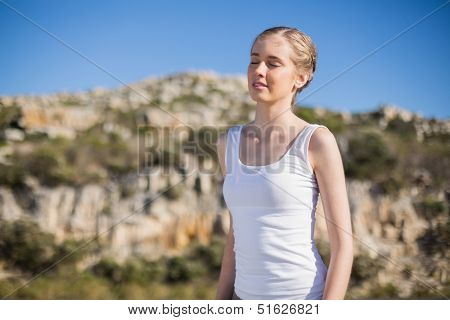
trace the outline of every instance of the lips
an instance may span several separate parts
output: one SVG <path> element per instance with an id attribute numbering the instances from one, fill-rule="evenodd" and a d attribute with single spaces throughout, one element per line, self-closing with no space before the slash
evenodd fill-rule
<path id="1" fill-rule="evenodd" d="M 267 85 L 259 81 L 255 82 L 253 84 L 254 87 L 267 87 Z"/>

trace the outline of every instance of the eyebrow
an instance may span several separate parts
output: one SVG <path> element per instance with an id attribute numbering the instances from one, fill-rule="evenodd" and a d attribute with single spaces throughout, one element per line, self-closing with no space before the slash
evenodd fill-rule
<path id="1" fill-rule="evenodd" d="M 282 59 L 276 56 L 271 55 L 267 57 L 270 59 L 276 59 L 280 61 L 284 61 Z M 251 53 L 251 56 L 258 56 L 259 58 L 259 54 L 257 53 Z"/>

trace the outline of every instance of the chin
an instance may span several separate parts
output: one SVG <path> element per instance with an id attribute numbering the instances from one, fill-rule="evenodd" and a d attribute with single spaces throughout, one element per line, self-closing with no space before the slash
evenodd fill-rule
<path id="1" fill-rule="evenodd" d="M 251 95 L 252 100 L 256 102 L 262 102 L 266 103 L 270 101 L 270 100 L 265 99 L 260 96 L 256 95 Z"/>

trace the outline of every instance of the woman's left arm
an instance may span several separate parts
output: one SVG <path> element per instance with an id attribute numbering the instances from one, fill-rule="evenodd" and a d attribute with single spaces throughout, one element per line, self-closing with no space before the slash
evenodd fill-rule
<path id="1" fill-rule="evenodd" d="M 344 299 L 347 289 L 353 264 L 353 242 L 351 218 L 347 194 L 343 164 L 338 145 L 333 133 L 326 128 L 317 128 L 311 137 L 309 148 L 309 158 L 317 179 L 326 221 L 330 244 L 330 259 L 323 297 L 323 300 L 340 300 Z"/>

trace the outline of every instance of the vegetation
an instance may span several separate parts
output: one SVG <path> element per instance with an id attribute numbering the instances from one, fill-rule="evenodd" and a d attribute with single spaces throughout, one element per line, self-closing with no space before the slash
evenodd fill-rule
<path id="1" fill-rule="evenodd" d="M 60 244 L 56 244 L 53 235 L 42 231 L 36 223 L 30 220 L 24 220 L 6 221 L 0 220 L 0 259 L 7 268 L 17 269 L 27 274 L 35 275 L 59 261 L 58 268 L 61 268 L 68 264 L 73 264 L 80 260 L 83 255 L 90 250 L 74 251 L 82 243 L 72 240 L 68 240 Z M 64 261 L 59 262 L 63 257 Z"/>
<path id="2" fill-rule="evenodd" d="M 82 100 L 79 97 L 74 94 L 67 94 L 61 99 L 61 103 L 65 106 L 69 106 L 67 107 L 74 106 L 79 106 L 83 104 Z"/>
<path id="3" fill-rule="evenodd" d="M 381 258 L 371 258 L 366 254 L 362 253 L 354 258 L 352 269 L 352 277 L 351 281 L 353 285 L 367 280 L 374 279 L 378 273 L 383 268 L 383 264 Z"/>
<path id="4" fill-rule="evenodd" d="M 367 299 L 381 299 L 385 300 L 388 299 L 395 300 L 399 299 L 399 291 L 397 287 L 392 283 L 389 283 L 385 285 L 377 285 L 373 288 L 371 289 L 367 295 Z"/>
<path id="5" fill-rule="evenodd" d="M 0 148 L 5 145 L 7 144 L 6 138 L 3 133 L 5 129 L 12 127 L 20 127 L 19 123 L 20 117 L 21 119 L 22 114 L 21 110 L 19 106 L 15 105 L 8 107 L 4 107 L 0 100 Z"/>
<path id="6" fill-rule="evenodd" d="M 345 127 L 344 120 L 342 116 L 339 112 L 334 112 L 327 109 L 322 116 L 318 116 L 313 107 L 302 106 L 298 106 L 294 108 L 294 114 L 301 118 L 309 123 L 314 123 L 321 124 L 325 126 L 330 129 L 333 133 L 339 133 L 344 131 Z"/>
<path id="7" fill-rule="evenodd" d="M 345 170 L 347 175 L 352 178 L 359 179 L 379 180 L 384 174 L 392 172 L 395 167 L 396 160 L 389 150 L 385 142 L 380 135 L 370 132 L 363 132 L 352 137 L 349 141 L 348 152 L 345 160 Z"/>
<path id="8" fill-rule="evenodd" d="M 94 247 L 82 241 L 66 241 L 60 244 L 56 244 L 52 235 L 43 231 L 33 222 L 26 220 L 19 220 L 12 222 L 0 221 L 0 264 L 11 271 L 20 271 L 19 275 L 0 280 L 0 296 L 10 299 L 214 299 L 225 242 L 224 238 L 215 236 L 209 245 L 195 243 L 181 256 L 165 257 L 152 261 L 148 260 L 143 257 L 133 257 L 120 264 L 111 257 L 103 257 L 96 263 L 86 268 L 81 269 L 76 265 L 85 258 L 93 257 Z M 28 285 L 22 288 L 23 284 L 35 275 L 40 275 Z"/>
<path id="9" fill-rule="evenodd" d="M 428 286 L 426 286 L 420 283 L 417 284 L 414 289 L 411 295 L 410 299 L 434 299 L 432 300 L 449 299 L 446 297 L 450 296 L 450 283 L 448 280 L 445 285 L 443 290 L 437 290 Z"/>
<path id="10" fill-rule="evenodd" d="M 6 295 L 36 275 L 46 271 L 28 286 L 15 292 L 10 298 L 51 299 L 98 299 L 213 298 L 223 253 L 224 239 L 215 236 L 209 245 L 193 244 L 183 255 L 150 261 L 142 257 L 134 257 L 123 263 L 119 263 L 111 257 L 97 257 L 91 245 L 82 247 L 83 242 L 70 240 L 57 244 L 53 236 L 43 231 L 33 222 L 25 220 L 11 222 L 0 221 L 0 266 L 20 275 L 0 280 L 0 295 Z M 53 187 L 62 184 L 81 186 L 92 182 L 101 183 L 111 178 L 125 176 L 141 166 L 181 167 L 184 152 L 197 157 L 201 165 L 204 159 L 218 160 L 214 144 L 220 132 L 217 127 L 203 126 L 197 129 L 189 129 L 187 140 L 179 140 L 166 134 L 156 149 L 141 144 L 136 150 L 135 142 L 148 128 L 148 108 L 162 103 L 158 96 L 162 89 L 156 86 L 150 102 L 128 109 L 109 109 L 105 99 L 106 119 L 113 129 L 106 131 L 101 123 L 79 133 L 74 140 L 63 138 L 49 138 L 46 133 L 26 132 L 24 141 L 5 141 L 5 130 L 11 128 L 20 129 L 21 108 L 16 105 L 5 107 L 0 100 L 0 148 L 11 144 L 13 153 L 0 161 L 0 185 L 12 188 L 27 196 L 25 182 L 27 177 L 32 176 L 45 186 Z M 380 126 L 380 120 L 385 120 L 382 111 L 352 115 L 353 121 L 348 124 L 340 113 L 327 110 L 319 112 L 310 106 L 299 106 L 293 112 L 306 121 L 326 125 L 340 141 L 345 173 L 348 178 L 371 181 L 375 186 L 373 190 L 389 195 L 396 195 L 402 188 L 421 187 L 415 205 L 419 215 L 429 222 L 429 226 L 417 240 L 419 247 L 428 258 L 445 258 L 448 254 L 450 230 L 448 201 L 435 198 L 436 191 L 448 190 L 450 178 L 449 159 L 448 161 L 450 135 L 444 132 L 424 134 L 423 141 L 418 141 L 415 120 L 407 121 L 397 116 Z M 367 281 L 374 281 L 384 262 L 381 258 L 372 259 L 365 254 L 355 257 L 352 273 L 351 287 Z M 176 97 L 164 107 L 168 110 L 179 110 L 200 113 L 209 107 L 208 98 L 188 93 Z M 229 122 L 246 121 L 254 106 L 246 101 L 236 101 L 232 108 L 221 108 L 219 116 Z M 399 290 L 392 282 L 382 286 L 375 286 L 368 294 L 368 298 L 397 298 Z M 170 200 L 179 199 L 185 190 L 183 184 L 172 185 L 168 182 L 163 196 Z M 68 107 L 84 105 L 84 101 L 75 95 L 68 94 L 61 97 L 60 103 Z M 327 266 L 330 258 L 329 246 L 317 239 L 317 247 Z M 422 298 L 439 296 L 428 288 L 418 287 L 412 295 Z M 120 197 L 129 197 L 134 191 L 132 186 L 120 184 Z M 209 85 L 209 93 L 226 97 L 227 92 Z M 100 259 L 88 268 L 79 269 L 83 262 Z M 201 193 L 200 179 L 195 179 L 194 190 Z M 409 277 L 412 267 L 407 265 L 403 270 L 404 277 Z M 191 85 L 195 86 L 202 80 L 194 75 Z M 112 208 L 106 207 L 102 213 L 110 215 Z M 430 125 L 436 124 L 436 120 L 429 120 Z M 225 207 L 223 196 L 220 204 Z M 132 135 L 129 139 L 123 131 Z"/>
<path id="11" fill-rule="evenodd" d="M 407 141 L 411 141 L 416 139 L 416 130 L 414 125 L 412 121 L 406 121 L 401 118 L 397 115 L 397 116 L 390 120 L 387 125 L 386 129 L 388 132 L 392 132 L 396 134 L 403 139 Z"/>
<path id="12" fill-rule="evenodd" d="M 17 125 L 18 121 L 22 115 L 22 113 L 20 107 L 16 105 L 14 105 L 10 107 L 5 107 L 0 104 L 0 130 L 3 130 L 14 125 Z"/>
<path id="13" fill-rule="evenodd" d="M 430 134 L 425 137 L 424 141 L 419 148 L 415 149 L 417 162 L 414 164 L 413 168 L 424 168 L 429 172 L 433 182 L 431 188 L 434 190 L 443 190 L 449 188 L 450 174 L 450 160 L 448 155 L 450 154 L 450 134 Z"/>
<path id="14" fill-rule="evenodd" d="M 0 265 L 16 275 L 0 280 L 0 297 L 11 299 L 214 299 L 226 239 L 215 235 L 208 245 L 193 243 L 181 256 L 163 257 L 153 261 L 141 256 L 131 257 L 123 263 L 119 263 L 111 257 L 104 257 L 89 266 L 80 268 L 80 262 L 90 260 L 95 256 L 95 248 L 82 241 L 68 240 L 56 245 L 52 235 L 43 231 L 33 222 L 26 220 L 19 220 L 12 222 L 0 220 Z M 398 299 L 399 290 L 394 284 L 376 285 L 376 275 L 382 267 L 382 260 L 373 259 L 364 254 L 355 258 L 350 283 L 350 291 L 362 281 L 373 280 L 374 286 L 363 298 L 370 299 Z M 418 286 L 409 298 L 428 299 L 440 299 L 443 297 L 428 288 Z M 325 253 L 324 262 L 328 259 Z M 34 279 L 28 284 L 29 279 Z"/>
<path id="15" fill-rule="evenodd" d="M 102 124 L 95 125 L 87 130 L 78 134 L 75 140 L 60 138 L 48 138 L 44 133 L 27 133 L 25 141 L 15 143 L 11 156 L 0 163 L 0 184 L 15 188 L 23 186 L 26 177 L 30 175 L 38 178 L 41 183 L 48 186 L 55 186 L 59 184 L 80 185 L 91 182 L 101 182 L 113 176 L 117 177 L 135 170 L 157 166 L 182 168 L 183 164 L 183 154 L 189 153 L 197 157 L 201 166 L 204 159 L 211 159 L 217 164 L 218 160 L 215 145 L 220 130 L 214 127 L 203 127 L 189 131 L 188 138 L 184 140 L 169 135 L 162 138 L 163 143 L 153 148 L 143 145 L 135 148 L 136 134 L 142 137 L 147 131 L 149 104 L 140 104 L 137 108 L 121 109 L 108 109 L 104 116 L 107 121 L 132 134 L 129 140 L 117 132 L 105 132 Z M 344 142 L 340 146 L 343 159 L 346 176 L 351 179 L 368 180 L 375 184 L 375 188 L 379 193 L 396 195 L 401 189 L 419 184 L 416 173 L 417 170 L 425 171 L 433 182 L 431 186 L 435 191 L 447 188 L 450 175 L 448 156 L 450 136 L 448 133 L 426 133 L 422 142 L 417 140 L 415 120 L 407 121 L 398 116 L 388 122 L 385 129 L 379 126 L 379 122 L 384 116 L 381 111 L 352 115 L 353 121 L 348 124 L 340 113 L 328 110 L 320 112 L 309 106 L 299 105 L 294 108 L 294 113 L 306 121 L 325 125 L 334 133 L 339 142 Z M 18 127 L 21 114 L 20 106 L 13 106 L 0 108 L 0 140 L 5 138 L 1 131 L 7 128 Z M 200 112 L 207 102 L 206 98 L 192 94 L 182 94 L 169 103 L 185 107 L 192 104 L 198 105 Z M 248 119 L 248 115 L 253 106 L 241 101 L 242 105 L 233 110 L 222 109 L 224 119 L 233 118 Z M 74 95 L 65 95 L 61 103 L 69 105 L 80 105 L 82 101 Z M 153 99 L 159 99 L 156 92 Z M 200 80 L 194 76 L 193 82 Z"/>
<path id="16" fill-rule="evenodd" d="M 447 202 L 440 200 L 436 199 L 430 195 L 426 195 L 423 199 L 420 199 L 414 203 L 416 211 L 420 216 L 428 221 L 434 219 L 441 217 L 448 217 L 449 211 L 449 207 Z"/>
<path id="17" fill-rule="evenodd" d="M 450 241 L 450 220 L 446 218 L 446 221 L 439 221 L 434 225 L 430 225 L 424 233 L 416 240 L 418 244 L 422 251 L 429 256 L 437 254 L 444 258 L 448 255 L 448 248 Z"/>
<path id="18" fill-rule="evenodd" d="M 188 107 L 191 108 L 197 106 L 203 106 L 207 105 L 207 100 L 202 96 L 201 96 L 194 94 L 182 94 L 172 99 L 168 106 L 168 109 L 172 111 L 177 111 L 186 110 L 184 109 Z M 194 111 L 196 110 L 191 110 Z"/>
<path id="19" fill-rule="evenodd" d="M 81 185 L 91 182 L 100 182 L 110 175 L 120 175 L 136 170 L 136 162 L 133 155 L 136 151 L 132 149 L 129 144 L 116 133 L 105 133 L 98 127 L 94 127 L 79 135 L 74 141 L 62 137 L 33 140 L 27 151 L 15 150 L 8 160 L 8 164 L 0 164 L 0 184 L 15 187 L 23 185 L 24 178 L 29 175 L 36 177 L 44 186 L 55 186 L 60 184 L 75 185 Z"/>

